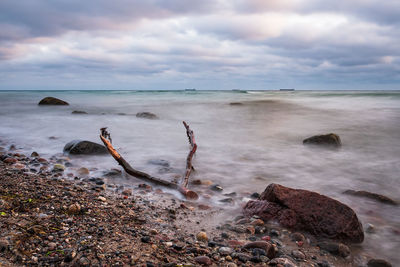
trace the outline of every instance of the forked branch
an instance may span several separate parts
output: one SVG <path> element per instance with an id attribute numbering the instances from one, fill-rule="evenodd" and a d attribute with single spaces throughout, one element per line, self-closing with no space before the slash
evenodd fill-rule
<path id="1" fill-rule="evenodd" d="M 196 192 L 189 190 L 186 186 L 166 181 L 162 179 L 155 177 L 143 172 L 137 170 L 132 167 L 114 148 L 111 143 L 111 137 L 110 133 L 106 129 L 106 127 L 100 129 L 101 133 L 100 138 L 106 147 L 109 152 L 118 163 L 122 166 L 126 173 L 140 179 L 159 185 L 175 189 L 182 193 L 186 198 L 191 199 L 198 199 L 198 196 Z"/>

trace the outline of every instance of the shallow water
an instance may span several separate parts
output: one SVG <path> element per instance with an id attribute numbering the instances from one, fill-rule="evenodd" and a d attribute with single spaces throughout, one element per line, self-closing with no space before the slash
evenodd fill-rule
<path id="1" fill-rule="evenodd" d="M 400 209 L 366 199 L 343 195 L 346 189 L 365 190 L 386 195 L 399 201 L 400 191 L 400 145 L 400 91 L 300 91 L 290 92 L 268 91 L 263 92 L 215 91 L 172 91 L 166 92 L 106 91 L 0 91 L 0 139 L 22 145 L 25 152 L 37 151 L 45 157 L 60 153 L 66 143 L 74 139 L 85 139 L 99 142 L 99 128 L 107 126 L 111 133 L 115 146 L 128 161 L 136 168 L 167 179 L 184 172 L 188 146 L 186 133 L 181 120 L 187 121 L 195 132 L 198 148 L 193 164 L 196 171 L 191 179 L 206 179 L 222 185 L 225 192 L 261 192 L 268 184 L 273 182 L 292 187 L 313 190 L 335 198 L 347 204 L 356 211 L 363 224 L 372 223 L 376 228 L 376 234 L 367 234 L 361 249 L 399 263 L 400 257 L 397 253 L 400 243 L 399 233 Z M 313 135 L 332 132 L 339 134 L 344 146 L 339 150 L 320 149 L 303 146 L 302 140 Z M 102 169 L 116 168 L 116 162 L 109 156 L 79 158 L 79 164 Z M 54 96 L 69 102 L 71 106 L 37 106 L 38 101 L 45 96 Z M 163 159 L 168 161 L 175 170 L 171 173 L 159 174 L 158 167 L 147 163 L 152 159 Z M 152 120 L 137 118 L 135 113 L 149 110 L 158 115 L 160 119 Z M 74 110 L 87 111 L 87 115 L 70 114 Z M 138 183 L 135 179 L 125 179 L 117 182 Z M 229 105 L 238 101 L 243 105 Z M 58 138 L 50 141 L 50 135 Z"/>

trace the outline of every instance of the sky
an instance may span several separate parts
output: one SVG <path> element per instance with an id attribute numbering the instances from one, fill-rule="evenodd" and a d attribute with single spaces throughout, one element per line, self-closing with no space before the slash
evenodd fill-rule
<path id="1" fill-rule="evenodd" d="M 142 0 L 98 0 L 92 1 L 68 0 L 0 0 L 0 90 L 66 89 L 167 90 L 191 88 L 212 90 L 223 89 L 267 90 L 283 88 L 310 89 L 400 89 L 400 2 L 396 0 L 324 0 Z"/>

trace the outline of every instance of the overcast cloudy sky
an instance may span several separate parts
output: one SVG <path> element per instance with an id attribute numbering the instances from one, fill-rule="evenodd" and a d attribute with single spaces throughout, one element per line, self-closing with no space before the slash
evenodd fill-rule
<path id="1" fill-rule="evenodd" d="M 182 89 L 186 88 L 209 89 L 270 89 L 285 88 L 308 89 L 400 89 L 400 2 L 396 0 L 337 0 L 333 1 L 301 0 L 145 0 L 98 0 L 94 1 L 70 0 L 0 0 L 0 89 Z"/>

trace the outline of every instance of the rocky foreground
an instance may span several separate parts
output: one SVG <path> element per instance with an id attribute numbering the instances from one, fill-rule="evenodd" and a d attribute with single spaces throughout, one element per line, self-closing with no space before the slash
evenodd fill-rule
<path id="1" fill-rule="evenodd" d="M 227 215 L 216 222 L 210 219 L 221 214 L 223 210 L 177 199 L 172 195 L 156 190 L 147 185 L 141 185 L 135 190 L 118 190 L 119 194 L 109 190 L 97 180 L 66 179 L 56 159 L 50 160 L 39 158 L 34 154 L 30 157 L 9 151 L 2 152 L 0 164 L 0 266 L 21 266 L 25 265 L 60 266 L 202 266 L 309 266 L 391 266 L 386 262 L 374 261 L 359 255 L 356 248 L 349 247 L 345 244 L 328 240 L 317 240 L 311 235 L 285 230 L 274 224 L 267 224 L 257 216 L 244 217 L 239 210 L 234 217 Z"/>

